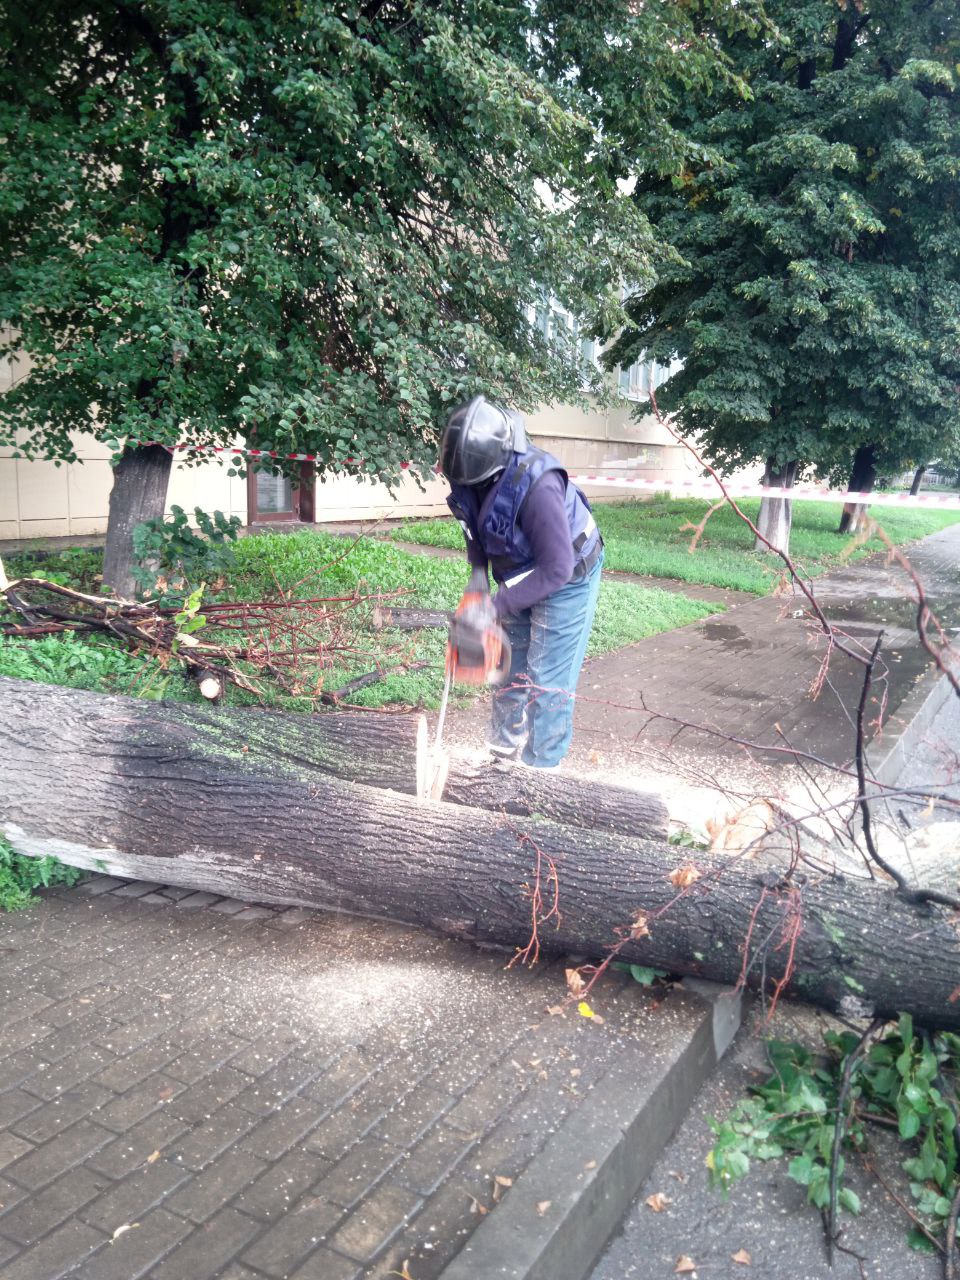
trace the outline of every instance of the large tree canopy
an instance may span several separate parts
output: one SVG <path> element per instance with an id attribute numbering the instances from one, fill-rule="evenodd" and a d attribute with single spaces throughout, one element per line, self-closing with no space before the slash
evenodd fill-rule
<path id="1" fill-rule="evenodd" d="M 606 51 L 603 91 L 620 95 L 623 119 L 647 155 L 678 156 L 682 141 L 663 119 L 684 85 L 730 75 L 702 23 L 705 13 L 730 9 L 742 26 L 746 7 L 728 4 L 635 6 L 627 0 L 603 0 L 586 16 L 574 1 L 510 5 L 481 0 L 133 0 L 66 0 L 38 5 L 6 1 L 0 53 L 0 323 L 7 327 L 6 351 L 24 350 L 32 359 L 31 373 L 0 401 L 0 443 L 14 440 L 25 455 L 74 460 L 70 431 L 92 431 L 115 449 L 119 474 L 153 467 L 161 483 L 129 482 L 117 502 L 131 518 L 152 515 L 165 490 L 167 458 L 132 449 L 125 441 L 225 443 L 239 431 L 282 450 L 306 450 L 331 467 L 350 457 L 367 474 L 394 481 L 402 461 L 432 462 L 442 403 L 486 389 L 523 406 L 582 395 L 585 371 L 562 332 L 545 339 L 529 321 L 530 310 L 545 294 L 611 328 L 621 320 L 620 280 L 646 273 L 654 243 L 643 213 L 616 182 L 638 164 L 639 144 L 628 164 L 595 93 L 576 82 L 578 50 L 595 65 Z M 630 98 L 628 47 L 656 52 L 657 80 Z"/>
<path id="2" fill-rule="evenodd" d="M 931 458 L 960 436 L 960 74 L 960 9 L 953 0 L 773 0 L 766 6 L 782 38 L 751 39 L 740 32 L 724 44 L 754 90 L 748 99 L 731 97 L 722 110 L 697 112 L 689 101 L 675 119 L 705 151 L 705 160 L 673 176 L 652 175 L 637 188 L 637 203 L 680 256 L 662 266 L 655 286 L 630 302 L 631 325 L 612 350 L 612 359 L 629 360 L 644 348 L 663 363 L 679 355 L 684 363 L 660 394 L 685 433 L 696 434 L 712 460 L 725 468 L 764 459 L 773 475 L 799 463 L 846 481 L 853 456 L 869 452 L 876 468 L 893 470 Z"/>

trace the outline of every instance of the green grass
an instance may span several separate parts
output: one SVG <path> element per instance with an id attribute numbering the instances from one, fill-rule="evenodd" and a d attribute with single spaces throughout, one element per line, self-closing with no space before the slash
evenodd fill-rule
<path id="1" fill-rule="evenodd" d="M 98 589 L 102 567 L 103 552 L 96 548 L 70 548 L 65 550 L 50 552 L 38 547 L 4 557 L 7 574 L 10 579 L 35 576 L 85 592 L 94 592 Z"/>
<path id="2" fill-rule="evenodd" d="M 406 594 L 394 603 L 428 609 L 454 609 L 462 593 L 468 576 L 466 562 L 410 553 L 381 540 L 363 539 L 344 557 L 344 540 L 318 532 L 309 531 L 292 535 L 265 535 L 241 540 L 236 548 L 245 598 L 256 598 L 276 584 L 299 595 L 402 591 Z M 650 635 L 695 621 L 713 611 L 710 606 L 678 594 L 621 583 L 603 582 L 588 654 L 593 655 L 622 647 Z M 385 632 L 388 643 L 402 645 L 406 661 L 431 661 L 431 669 L 406 675 L 392 676 L 350 699 L 364 706 L 398 702 L 437 706 L 445 645 L 445 632 L 436 629 L 407 635 Z M 345 680 L 371 667 L 370 660 L 344 665 L 337 674 Z"/>
<path id="3" fill-rule="evenodd" d="M 593 509 L 605 540 L 607 569 L 715 586 L 763 595 L 772 590 L 781 576 L 782 564 L 777 557 L 753 552 L 751 532 L 729 507 L 712 515 L 695 551 L 690 552 L 691 528 L 702 519 L 709 505 L 705 500 L 658 497 L 651 500 L 598 504 Z M 840 510 L 836 503 L 795 502 L 790 555 L 808 576 L 821 575 L 840 564 L 853 539 L 835 532 Z M 960 521 L 960 513 L 876 508 L 877 520 L 895 545 L 911 541 Z M 413 543 L 461 549 L 464 543 L 459 526 L 451 519 L 404 523 L 390 536 Z M 851 559 L 859 559 L 884 547 L 876 537 L 853 552 Z M 744 499 L 739 505 L 755 521 L 759 510 L 759 499 Z"/>
<path id="4" fill-rule="evenodd" d="M 383 541 L 366 539 L 354 544 L 319 531 L 305 531 L 294 534 L 269 534 L 241 539 L 235 546 L 230 586 L 221 596 L 252 601 L 282 592 L 299 598 L 404 593 L 392 603 L 430 609 L 454 609 L 468 578 L 465 558 L 447 559 L 411 553 Z M 198 702 L 196 686 L 151 659 L 133 653 L 107 639 L 66 634 L 34 641 L 0 637 L 0 674 L 81 688 Z M 388 669 L 419 662 L 430 663 L 425 669 L 404 674 L 397 672 L 350 697 L 352 702 L 373 707 L 391 704 L 433 707 L 439 703 L 446 633 L 441 628 L 407 634 L 387 629 L 379 633 L 362 627 L 346 637 L 355 652 L 339 656 L 325 676 L 324 688 L 334 689 L 383 663 Z M 605 580 L 602 585 L 589 651 L 593 655 L 628 645 L 650 635 L 689 623 L 714 611 L 711 606 L 678 594 Z M 59 554 L 55 568 L 58 581 L 73 582 L 71 556 L 76 555 L 77 577 L 92 578 L 98 567 L 86 552 Z M 269 704 L 293 710 L 310 710 L 314 704 L 308 697 L 294 698 L 267 688 Z M 28 566 L 14 556 L 6 564 L 10 578 L 21 575 Z M 254 699 L 231 688 L 229 699 L 234 704 L 251 703 Z M 368 616 L 365 608 L 359 609 L 358 621 Z"/>

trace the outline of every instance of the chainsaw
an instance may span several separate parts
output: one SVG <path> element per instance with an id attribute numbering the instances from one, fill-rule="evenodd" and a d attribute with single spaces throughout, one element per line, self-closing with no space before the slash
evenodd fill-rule
<path id="1" fill-rule="evenodd" d="M 498 685 L 507 678 L 511 661 L 511 647 L 504 631 L 497 621 L 485 569 L 474 568 L 467 587 L 452 617 L 446 650 L 444 684 L 433 747 L 422 746 L 418 753 L 418 761 L 423 761 L 423 767 L 418 769 L 418 794 L 421 799 L 441 799 L 449 766 L 449 758 L 442 748 L 442 738 L 451 685 L 455 681 L 475 685 Z"/>

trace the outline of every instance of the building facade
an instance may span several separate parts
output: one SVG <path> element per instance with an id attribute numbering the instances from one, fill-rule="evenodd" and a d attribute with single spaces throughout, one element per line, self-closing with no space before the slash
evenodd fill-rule
<path id="1" fill-rule="evenodd" d="M 303 468 L 300 486 L 268 471 L 251 472 L 246 480 L 228 475 L 229 462 L 209 459 L 192 465 L 178 458 L 172 471 L 167 507 L 177 504 L 191 513 L 195 507 L 239 517 L 244 524 L 333 522 L 351 520 L 375 521 L 445 513 L 446 486 L 439 478 L 422 488 L 408 476 L 392 494 L 382 484 L 346 476 L 312 478 L 308 465 Z M 536 444 L 556 454 L 572 473 L 595 471 L 608 462 L 630 462 L 632 477 L 670 482 L 693 474 L 688 454 L 650 414 L 637 417 L 633 411 L 649 397 L 649 388 L 666 378 L 668 371 L 646 362 L 618 374 L 619 397 L 613 407 L 598 406 L 588 411 L 566 405 L 539 411 L 527 417 L 528 431 Z M 99 535 L 106 529 L 112 475 L 108 450 L 92 437 L 78 437 L 75 442 L 79 462 L 68 464 L 15 458 L 12 449 L 0 449 L 0 540 Z M 14 363 L 0 371 L 0 392 L 25 371 Z M 597 492 L 608 498 L 612 490 L 604 489 Z"/>

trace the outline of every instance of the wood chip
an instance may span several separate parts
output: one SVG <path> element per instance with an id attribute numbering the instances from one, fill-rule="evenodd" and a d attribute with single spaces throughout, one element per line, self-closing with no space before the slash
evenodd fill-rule
<path id="1" fill-rule="evenodd" d="M 742 1265 L 751 1265 L 752 1261 L 750 1253 L 746 1249 L 742 1248 L 735 1253 L 731 1255 L 733 1261 Z"/>
<path id="2" fill-rule="evenodd" d="M 653 1212 L 660 1213 L 667 1205 L 671 1203 L 671 1199 L 660 1192 L 655 1192 L 646 1198 L 644 1202 Z"/>
<path id="3" fill-rule="evenodd" d="M 696 1271 L 696 1265 L 691 1257 L 687 1255 L 682 1255 L 678 1257 L 675 1268 L 675 1273 L 690 1273 Z"/>
<path id="4" fill-rule="evenodd" d="M 539 1216 L 543 1216 L 547 1212 L 553 1202 L 549 1200 L 544 1200 L 537 1203 L 537 1212 Z"/>

